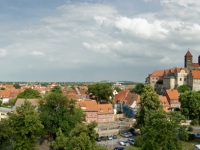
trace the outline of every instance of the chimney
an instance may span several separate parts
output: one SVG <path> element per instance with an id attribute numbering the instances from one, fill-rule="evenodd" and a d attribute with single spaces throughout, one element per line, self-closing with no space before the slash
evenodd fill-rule
<path id="1" fill-rule="evenodd" d="M 200 64 L 200 56 L 199 54 L 198 61 L 199 66 Z"/>

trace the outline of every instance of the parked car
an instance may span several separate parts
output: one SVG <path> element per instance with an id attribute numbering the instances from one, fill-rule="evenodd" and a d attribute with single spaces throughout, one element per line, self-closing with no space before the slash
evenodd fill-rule
<path id="1" fill-rule="evenodd" d="M 112 150 L 124 150 L 124 147 L 116 147 Z"/>
<path id="2" fill-rule="evenodd" d="M 200 138 L 200 133 L 198 133 L 194 136 L 197 138 Z"/>
<path id="3" fill-rule="evenodd" d="M 131 144 L 129 145 L 134 145 L 135 143 L 134 139 L 128 139 L 128 142 Z"/>
<path id="4" fill-rule="evenodd" d="M 120 135 L 127 138 L 130 136 L 126 133 L 124 133 L 122 134 Z"/>
<path id="5" fill-rule="evenodd" d="M 98 142 L 102 141 L 101 140 L 101 137 L 97 137 L 95 140 Z"/>
<path id="6" fill-rule="evenodd" d="M 137 136 L 138 134 L 135 130 L 134 132 L 133 130 L 132 135 Z"/>
<path id="7" fill-rule="evenodd" d="M 107 140 L 107 136 L 102 136 L 100 137 L 102 141 L 103 139 L 104 141 Z"/>
<path id="8" fill-rule="evenodd" d="M 113 139 L 117 139 L 117 135 L 112 135 Z"/>
<path id="9" fill-rule="evenodd" d="M 112 137 L 114 136 L 111 135 L 107 136 L 108 141 L 109 140 L 112 140 L 114 138 Z"/>
<path id="10" fill-rule="evenodd" d="M 133 136 L 131 132 L 129 132 L 127 133 L 129 137 L 132 137 Z"/>
<path id="11" fill-rule="evenodd" d="M 129 142 L 127 141 L 120 141 L 119 144 L 123 146 L 130 146 Z"/>

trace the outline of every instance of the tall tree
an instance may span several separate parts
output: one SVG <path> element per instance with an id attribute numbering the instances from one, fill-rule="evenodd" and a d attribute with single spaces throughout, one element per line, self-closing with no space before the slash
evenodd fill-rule
<path id="1" fill-rule="evenodd" d="M 13 136 L 13 141 L 12 145 L 13 149 L 18 150 L 26 149 L 29 150 L 34 149 L 34 148 L 37 144 L 37 140 L 40 133 L 43 128 L 43 126 L 40 121 L 38 113 L 35 111 L 35 107 L 29 102 L 25 101 L 25 103 L 19 107 L 16 108 L 16 113 L 11 113 L 9 117 L 9 124 L 13 131 L 12 138 Z"/>
<path id="2" fill-rule="evenodd" d="M 181 103 L 181 111 L 184 116 L 189 119 L 199 119 L 200 111 L 200 93 L 195 91 L 186 91 L 186 92 L 180 95 L 179 99 Z"/>
<path id="3" fill-rule="evenodd" d="M 29 88 L 28 88 L 24 90 L 24 92 L 18 94 L 17 98 L 33 99 L 34 98 L 41 98 L 41 97 L 40 93 L 36 90 Z"/>
<path id="4" fill-rule="evenodd" d="M 180 120 L 182 117 L 179 112 L 176 112 L 166 113 L 162 111 L 154 111 L 156 112 L 152 113 L 146 121 L 145 125 L 141 128 L 143 143 L 142 150 L 181 150 L 182 148 L 181 142 L 180 141 L 177 135 L 178 134 L 178 130 L 181 126 L 180 124 Z"/>
<path id="5" fill-rule="evenodd" d="M 40 114 L 40 118 L 45 128 L 44 129 L 43 135 L 49 134 L 54 140 L 56 137 L 56 132 L 58 131 L 59 127 L 65 135 L 69 135 L 69 132 L 74 128 L 77 123 L 82 123 L 80 122 L 85 121 L 85 115 L 81 109 L 82 108 L 76 108 L 75 105 L 75 101 L 73 100 L 69 100 L 67 97 L 60 93 L 56 92 L 50 92 L 44 99 L 40 101 L 40 105 L 39 110 Z"/>
<path id="6" fill-rule="evenodd" d="M 94 129 L 97 125 L 97 123 L 95 122 L 93 122 L 87 125 L 83 123 L 79 124 L 76 125 L 74 129 L 70 132 L 69 136 L 67 137 L 63 135 L 61 129 L 57 132 L 57 137 L 55 141 L 53 141 L 51 145 L 55 148 L 61 150 L 79 150 L 77 149 L 84 150 L 107 150 L 107 148 L 101 146 L 96 143 L 95 139 L 97 136 L 97 134 L 95 130 Z"/>
<path id="7" fill-rule="evenodd" d="M 163 108 L 161 104 L 161 101 L 160 101 L 157 93 L 156 93 L 151 85 L 145 85 L 144 90 L 144 91 L 141 96 L 140 99 L 141 100 L 140 103 L 140 108 L 137 113 L 136 116 L 137 125 L 140 126 L 146 125 L 145 124 L 145 120 L 148 119 L 150 113 L 153 111 L 163 110 Z"/>
<path id="8" fill-rule="evenodd" d="M 1 150 L 7 149 L 5 148 L 8 147 L 11 143 L 10 141 L 12 137 L 12 129 L 9 125 L 8 120 L 4 120 L 0 121 L 0 146 Z"/>
<path id="9" fill-rule="evenodd" d="M 97 102 L 101 102 L 103 100 L 109 101 L 110 102 L 113 97 L 113 92 L 110 84 L 106 83 L 98 83 L 90 85 L 88 87 L 88 94 L 90 94 L 90 97 L 93 98 L 93 97 L 95 98 Z M 111 96 L 111 100 L 110 98 Z"/>
<path id="10" fill-rule="evenodd" d="M 179 93 L 184 93 L 186 91 L 191 91 L 191 88 L 189 86 L 185 85 L 182 85 L 177 88 L 177 89 Z"/>
<path id="11" fill-rule="evenodd" d="M 140 83 L 138 83 L 134 88 L 130 89 L 131 94 L 132 93 L 136 93 L 140 95 L 144 92 L 144 84 Z"/>

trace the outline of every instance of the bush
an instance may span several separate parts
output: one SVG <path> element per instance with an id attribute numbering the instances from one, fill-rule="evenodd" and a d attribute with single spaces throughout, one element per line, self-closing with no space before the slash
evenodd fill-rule
<path id="1" fill-rule="evenodd" d="M 192 132 L 193 130 L 192 126 L 188 126 L 188 132 Z"/>
<path id="2" fill-rule="evenodd" d="M 135 139 L 135 143 L 134 146 L 138 147 L 142 147 L 143 143 L 143 138 L 141 137 L 139 137 Z"/>
<path id="3" fill-rule="evenodd" d="M 195 120 L 192 120 L 190 124 L 193 125 L 199 125 L 199 123 L 198 119 L 193 119 Z"/>

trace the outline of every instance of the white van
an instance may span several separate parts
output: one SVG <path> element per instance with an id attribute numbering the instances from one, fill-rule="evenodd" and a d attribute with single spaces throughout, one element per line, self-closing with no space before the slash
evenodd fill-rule
<path id="1" fill-rule="evenodd" d="M 195 150 L 200 150 L 200 145 L 195 145 Z"/>

